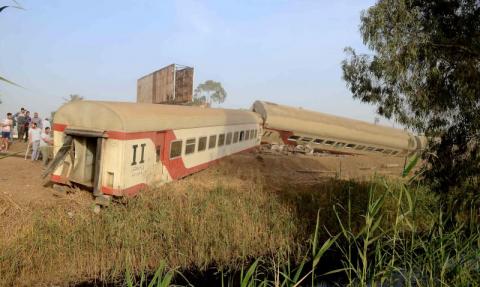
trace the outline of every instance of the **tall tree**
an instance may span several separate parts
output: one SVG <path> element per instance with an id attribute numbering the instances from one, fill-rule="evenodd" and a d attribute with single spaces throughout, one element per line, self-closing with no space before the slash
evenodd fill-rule
<path id="1" fill-rule="evenodd" d="M 437 190 L 445 193 L 455 187 L 469 186 L 478 191 L 478 177 L 480 173 L 479 143 L 480 139 L 480 0 L 379 0 L 375 5 L 362 12 L 360 31 L 364 42 L 372 53 L 359 55 L 352 48 L 345 48 L 348 56 L 342 63 L 343 77 L 352 93 L 353 97 L 376 106 L 379 114 L 388 118 L 392 118 L 408 127 L 425 134 L 430 140 L 428 152 L 423 154 L 427 161 L 425 177 Z"/>
<path id="2" fill-rule="evenodd" d="M 224 102 L 227 96 L 227 94 L 220 82 L 210 80 L 205 81 L 205 82 L 198 85 L 194 92 L 194 104 L 207 104 L 211 105 L 212 103 L 216 103 L 220 104 Z"/>

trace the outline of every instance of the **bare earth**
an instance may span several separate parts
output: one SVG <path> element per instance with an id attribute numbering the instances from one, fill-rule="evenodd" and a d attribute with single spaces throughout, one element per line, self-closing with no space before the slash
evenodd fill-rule
<path id="1" fill-rule="evenodd" d="M 192 176 L 205 181 L 213 178 L 220 172 L 250 170 L 254 167 L 260 169 L 268 182 L 282 184 L 287 182 L 291 184 L 299 183 L 303 184 L 314 183 L 318 181 L 333 177 L 344 179 L 351 179 L 366 180 L 375 174 L 391 176 L 395 177 L 400 175 L 404 162 L 404 158 L 375 156 L 338 156 L 334 155 L 310 156 L 297 154 L 293 155 L 287 155 L 276 153 L 267 153 L 258 151 L 235 155 L 224 159 L 216 166 Z M 27 209 L 43 206 L 48 202 L 62 199 L 51 187 L 46 179 L 41 179 L 42 167 L 41 161 L 24 160 L 26 144 L 22 142 L 15 142 L 10 149 L 10 153 L 18 153 L 15 155 L 1 158 L 5 155 L 0 155 L 0 198 L 16 208 Z M 80 202 L 86 205 L 91 204 L 90 195 L 87 191 L 78 191 L 74 194 L 76 205 Z"/>
<path id="2" fill-rule="evenodd" d="M 22 142 L 15 142 L 10 148 L 9 153 L 16 153 L 15 155 L 0 159 L 0 195 L 2 199 L 10 201 L 13 204 L 24 205 L 36 202 L 52 199 L 52 193 L 50 188 L 46 188 L 42 185 L 46 180 L 41 179 L 42 165 L 41 161 L 31 161 L 29 157 L 26 161 L 24 157 L 27 144 Z M 4 154 L 0 154 L 0 158 L 6 155 Z"/>

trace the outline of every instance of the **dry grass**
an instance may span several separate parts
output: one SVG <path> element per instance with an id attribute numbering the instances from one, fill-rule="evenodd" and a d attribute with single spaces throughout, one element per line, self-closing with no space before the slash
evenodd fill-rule
<path id="1" fill-rule="evenodd" d="M 0 225 L 4 231 L 0 236 L 0 285 L 65 285 L 92 280 L 111 282 L 122 278 L 127 268 L 133 272 L 154 272 L 163 261 L 170 267 L 178 267 L 184 269 L 204 269 L 210 266 L 221 268 L 237 267 L 259 256 L 274 255 L 278 261 L 284 258 L 299 258 L 308 250 L 310 236 L 314 231 L 318 209 L 321 224 L 332 232 L 338 231 L 338 225 L 331 207 L 335 203 L 346 204 L 350 195 L 355 204 L 351 216 L 360 222 L 368 201 L 369 184 L 350 181 L 325 180 L 300 184 L 287 177 L 278 178 L 266 177 L 260 164 L 252 164 L 250 168 L 239 168 L 235 163 L 227 161 L 218 166 L 180 181 L 148 190 L 138 197 L 111 206 L 97 215 L 92 212 L 86 193 L 79 193 L 54 204 L 24 210 L 9 208 L 1 218 Z M 8 202 L 0 202 L 0 207 Z"/>

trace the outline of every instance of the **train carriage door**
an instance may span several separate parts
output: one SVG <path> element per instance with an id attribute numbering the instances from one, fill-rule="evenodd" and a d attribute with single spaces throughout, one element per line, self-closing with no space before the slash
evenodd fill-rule
<path id="1" fill-rule="evenodd" d="M 91 187 L 95 196 L 101 195 L 100 183 L 102 156 L 102 147 L 104 139 L 104 133 L 97 131 L 90 131 L 71 129 L 66 129 L 65 134 L 73 138 L 72 144 L 73 160 L 73 167 L 71 172 L 68 177 L 69 181 L 77 183 L 87 187 Z"/>
<path id="2" fill-rule="evenodd" d="M 167 173 L 163 164 L 164 158 L 165 138 L 165 132 L 157 132 L 154 140 L 156 156 L 156 170 L 159 175 L 156 179 L 159 180 L 164 180 Z"/>

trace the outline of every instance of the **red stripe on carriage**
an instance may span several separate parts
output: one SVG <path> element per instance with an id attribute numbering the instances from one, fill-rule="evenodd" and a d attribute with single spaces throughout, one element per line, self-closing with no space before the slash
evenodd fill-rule
<path id="1" fill-rule="evenodd" d="M 67 125 L 65 124 L 54 123 L 53 126 L 53 130 L 56 131 L 62 132 L 66 129 Z"/>
<path id="2" fill-rule="evenodd" d="M 63 184 L 67 184 L 68 182 L 69 181 L 65 178 L 59 175 L 52 174 L 51 177 L 51 181 Z"/>
<path id="3" fill-rule="evenodd" d="M 153 142 L 155 142 L 155 137 L 158 132 L 126 132 L 110 131 L 106 131 L 107 136 L 109 139 L 126 140 L 144 139 L 148 138 L 152 139 Z"/>
<path id="4" fill-rule="evenodd" d="M 104 186 L 101 187 L 103 193 L 107 195 L 118 196 L 128 196 L 130 197 L 135 195 L 139 193 L 141 190 L 146 188 L 148 186 L 144 183 L 142 183 L 123 189 L 116 189 Z"/>

